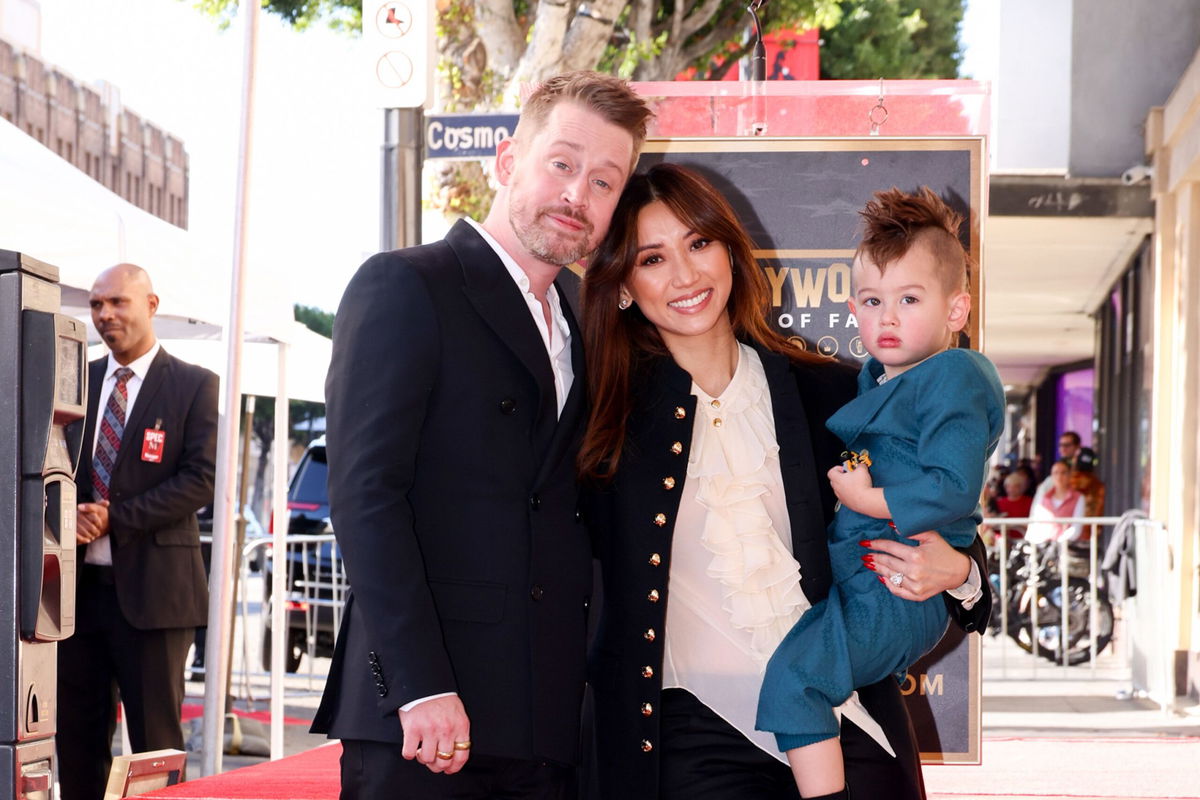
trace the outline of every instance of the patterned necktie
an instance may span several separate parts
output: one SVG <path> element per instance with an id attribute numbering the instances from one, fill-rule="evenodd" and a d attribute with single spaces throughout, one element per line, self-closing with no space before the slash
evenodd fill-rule
<path id="1" fill-rule="evenodd" d="M 116 383 L 109 397 L 102 419 L 95 449 L 92 473 L 92 480 L 96 498 L 105 500 L 109 499 L 109 488 L 113 467 L 116 461 L 125 425 L 128 400 L 127 382 L 133 375 L 133 371 L 126 367 L 120 367 L 114 374 Z"/>

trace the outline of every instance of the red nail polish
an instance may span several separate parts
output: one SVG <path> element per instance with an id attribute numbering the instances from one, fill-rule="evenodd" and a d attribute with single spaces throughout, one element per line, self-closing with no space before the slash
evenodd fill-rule
<path id="1" fill-rule="evenodd" d="M 868 568 L 873 570 L 875 566 L 874 558 L 870 555 L 862 556 L 862 561 Z"/>
<path id="2" fill-rule="evenodd" d="M 886 586 L 887 582 L 882 576 L 881 576 L 876 575 L 878 576 L 876 576 L 879 581 Z"/>
<path id="3" fill-rule="evenodd" d="M 869 540 L 863 540 L 859 542 L 860 546 L 868 548 L 872 547 L 871 546 L 871 541 Z"/>

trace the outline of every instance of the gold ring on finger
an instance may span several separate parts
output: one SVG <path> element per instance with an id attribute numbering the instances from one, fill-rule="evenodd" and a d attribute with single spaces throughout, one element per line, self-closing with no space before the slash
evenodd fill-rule
<path id="1" fill-rule="evenodd" d="M 437 750 L 436 753 L 436 758 L 444 760 L 449 760 L 453 758 L 454 754 L 453 752 Z"/>
<path id="2" fill-rule="evenodd" d="M 471 749 L 472 744 L 470 740 L 463 741 L 456 741 L 453 746 L 455 751 L 466 751 Z"/>

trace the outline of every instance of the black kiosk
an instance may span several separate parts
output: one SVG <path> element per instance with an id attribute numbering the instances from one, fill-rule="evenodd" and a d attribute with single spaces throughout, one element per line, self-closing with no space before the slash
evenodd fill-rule
<path id="1" fill-rule="evenodd" d="M 56 700 L 56 642 L 73 634 L 75 615 L 75 473 L 81 450 L 80 433 L 68 438 L 65 427 L 86 413 L 86 330 L 83 322 L 61 314 L 57 269 L 22 254 L 0 249 L 0 627 L 0 800 L 48 800 L 52 797 Z"/>

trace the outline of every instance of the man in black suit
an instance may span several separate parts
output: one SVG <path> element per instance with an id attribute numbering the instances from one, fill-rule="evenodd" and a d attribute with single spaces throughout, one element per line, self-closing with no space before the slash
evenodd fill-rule
<path id="1" fill-rule="evenodd" d="M 85 454 L 75 478 L 78 492 L 77 537 L 80 564 L 75 635 L 59 644 L 58 751 L 62 800 L 102 800 L 109 770 L 118 696 L 123 704 L 133 751 L 184 747 L 180 723 L 185 661 L 193 630 L 207 619 L 207 587 L 200 552 L 196 510 L 213 501 L 218 381 L 214 373 L 171 357 L 157 342 L 151 322 L 159 304 L 146 271 L 132 264 L 118 264 L 99 275 L 90 293 L 91 319 L 111 354 L 90 364 L 88 410 L 84 430 Z"/>
<path id="2" fill-rule="evenodd" d="M 526 100 L 515 136 L 498 144 L 495 173 L 500 187 L 485 222 L 459 221 L 442 242 L 376 255 L 362 266 L 346 290 L 335 322 L 332 361 L 326 385 L 331 516 L 352 587 L 324 696 L 312 729 L 343 740 L 342 797 L 351 798 L 499 797 L 558 798 L 573 792 L 585 674 L 586 625 L 591 587 L 591 550 L 577 508 L 574 460 L 585 419 L 584 373 L 579 328 L 555 280 L 561 268 L 587 255 L 605 233 L 618 197 L 635 164 L 650 110 L 621 80 L 593 73 L 573 73 L 548 80 Z"/>

